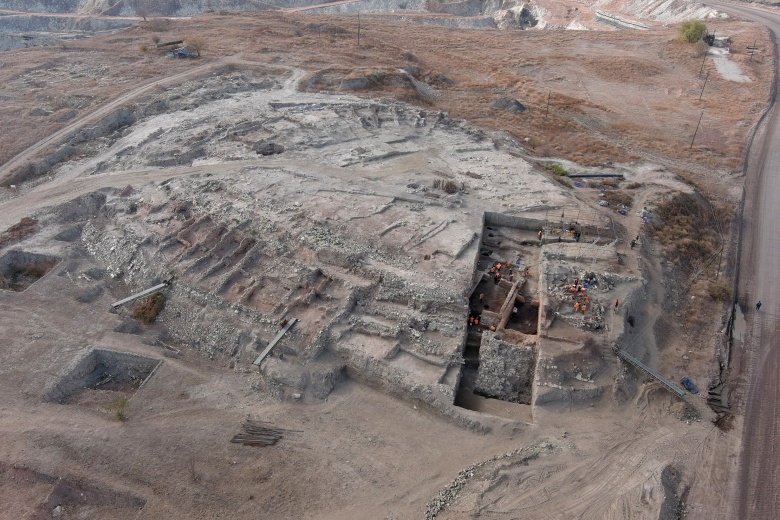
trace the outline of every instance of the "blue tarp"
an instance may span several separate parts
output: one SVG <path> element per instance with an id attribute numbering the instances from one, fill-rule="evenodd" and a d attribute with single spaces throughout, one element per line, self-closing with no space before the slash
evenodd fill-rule
<path id="1" fill-rule="evenodd" d="M 690 393 L 694 394 L 698 394 L 699 390 L 693 382 L 687 377 L 682 377 L 680 381 L 680 382 Z"/>

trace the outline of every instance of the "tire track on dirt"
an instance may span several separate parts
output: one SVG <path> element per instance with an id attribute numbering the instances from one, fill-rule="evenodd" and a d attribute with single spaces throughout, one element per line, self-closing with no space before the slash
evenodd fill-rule
<path id="1" fill-rule="evenodd" d="M 629 438 L 616 443 L 611 442 L 596 456 L 591 456 L 571 467 L 560 465 L 553 460 L 540 467 L 538 463 L 523 467 L 497 469 L 494 482 L 479 493 L 477 514 L 489 518 L 557 518 L 561 519 L 580 518 L 633 518 L 636 506 L 646 489 L 660 486 L 660 475 L 663 468 L 676 461 L 669 460 L 668 446 L 672 441 L 679 441 L 679 432 L 665 426 L 648 437 L 648 432 L 632 432 Z M 683 440 L 682 452 L 693 450 L 699 436 L 692 435 Z"/>

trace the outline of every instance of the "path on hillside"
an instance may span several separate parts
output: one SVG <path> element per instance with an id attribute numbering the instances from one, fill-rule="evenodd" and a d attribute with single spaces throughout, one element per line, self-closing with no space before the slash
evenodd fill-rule
<path id="1" fill-rule="evenodd" d="M 183 72 L 141 84 L 100 106 L 95 110 L 84 115 L 73 122 L 27 148 L 0 166 L 0 181 L 18 168 L 40 156 L 47 148 L 60 143 L 70 135 L 90 124 L 93 124 L 130 101 L 148 92 L 157 87 L 173 83 L 179 83 L 187 79 L 199 76 L 215 68 L 231 62 L 231 58 L 222 58 Z"/>
<path id="2" fill-rule="evenodd" d="M 462 16 L 444 12 L 426 11 L 418 11 L 412 10 L 400 9 L 396 11 L 365 11 L 361 13 L 365 16 L 376 17 L 393 17 L 416 18 L 431 18 L 471 20 L 488 18 L 490 16 L 480 15 Z M 281 11 L 290 13 L 308 11 L 330 7 L 350 4 L 362 2 L 364 0 L 341 0 L 338 1 L 319 4 L 287 8 L 282 8 Z M 350 12 L 346 11 L 336 12 L 331 12 L 326 14 L 345 14 L 356 15 L 361 11 L 357 10 Z"/>
<path id="3" fill-rule="evenodd" d="M 361 2 L 363 0 L 342 0 L 340 1 L 331 2 L 313 5 L 288 8 L 281 9 L 286 12 L 298 12 L 328 7 Z"/>
<path id="4" fill-rule="evenodd" d="M 746 305 L 749 337 L 732 352 L 732 371 L 737 378 L 736 405 L 744 411 L 741 454 L 738 467 L 731 471 L 731 498 L 728 502 L 730 511 L 722 511 L 722 518 L 769 520 L 777 518 L 780 510 L 780 388 L 780 322 L 777 318 L 780 307 L 780 281 L 777 270 L 780 257 L 780 241 L 777 236 L 777 228 L 780 221 L 780 148 L 774 145 L 780 137 L 780 114 L 774 101 L 777 85 L 776 77 L 772 105 L 757 135 L 749 155 L 743 223 L 743 245 L 740 263 L 740 294 L 747 295 Z M 776 35 L 780 35 L 780 14 L 763 9 L 708 2 L 709 4 L 738 16 L 763 24 Z M 777 60 L 779 49 L 775 48 L 773 57 L 766 49 L 765 55 Z M 758 313 L 753 305 L 760 299 L 763 305 Z"/>

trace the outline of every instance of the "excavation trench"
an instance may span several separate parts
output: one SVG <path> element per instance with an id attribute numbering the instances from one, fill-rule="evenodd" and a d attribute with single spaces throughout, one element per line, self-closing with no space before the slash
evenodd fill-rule
<path id="1" fill-rule="evenodd" d="M 53 256 L 14 250 L 7 253 L 0 258 L 0 290 L 9 290 L 17 292 L 23 291 L 44 276 L 54 268 L 58 262 L 57 258 Z"/>
<path id="2" fill-rule="evenodd" d="M 91 349 L 84 355 L 76 360 L 67 368 L 59 379 L 49 386 L 44 395 L 44 400 L 57 402 L 65 404 L 78 401 L 81 395 L 90 390 L 120 393 L 126 396 L 134 394 L 154 373 L 161 363 L 159 360 L 135 354 L 104 349 Z"/>
<path id="3" fill-rule="evenodd" d="M 472 410 L 513 419 L 530 421 L 533 396 L 533 382 L 538 354 L 536 345 L 539 323 L 538 287 L 533 274 L 539 263 L 539 244 L 536 235 L 539 225 L 537 221 L 486 213 L 481 245 L 475 261 L 474 280 L 469 298 L 469 320 L 463 354 L 463 363 L 454 405 Z"/>

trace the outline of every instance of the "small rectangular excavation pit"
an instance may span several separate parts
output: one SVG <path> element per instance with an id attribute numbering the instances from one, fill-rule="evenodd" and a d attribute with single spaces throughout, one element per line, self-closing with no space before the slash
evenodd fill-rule
<path id="1" fill-rule="evenodd" d="M 92 398 L 107 402 L 111 393 L 130 397 L 151 377 L 163 361 L 131 353 L 102 349 L 91 349 L 84 355 L 73 362 L 63 373 L 59 379 L 48 387 L 44 394 L 44 400 L 65 404 L 78 403 L 83 404 Z M 86 390 L 100 391 L 103 398 L 94 395 Z"/>
<path id="2" fill-rule="evenodd" d="M 23 291 L 40 279 L 53 269 L 59 261 L 56 257 L 43 254 L 13 250 L 8 252 L 0 258 L 0 290 L 8 290 L 18 292 Z"/>

